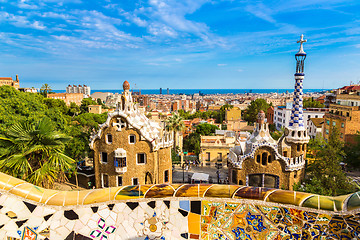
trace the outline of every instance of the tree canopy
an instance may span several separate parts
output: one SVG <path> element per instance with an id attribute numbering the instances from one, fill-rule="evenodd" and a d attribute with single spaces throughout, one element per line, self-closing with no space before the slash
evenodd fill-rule
<path id="1" fill-rule="evenodd" d="M 50 119 L 45 117 L 40 120 L 32 123 L 24 122 L 18 122 L 9 128 L 4 135 L 0 136 L 0 146 L 1 150 L 0 163 L 0 171 L 22 179 L 39 186 L 48 188 L 52 187 L 55 181 L 66 179 L 65 172 L 71 169 L 75 161 L 71 158 L 64 154 L 65 143 L 71 139 L 66 135 L 56 131 Z"/>
<path id="2" fill-rule="evenodd" d="M 345 154 L 343 147 L 343 142 L 339 140 L 339 130 L 334 127 L 327 143 L 322 139 L 317 139 L 311 143 L 309 147 L 313 151 L 314 162 L 310 164 L 306 170 L 307 177 L 302 184 L 295 184 L 294 189 L 322 195 L 334 196 L 346 194 L 355 191 L 355 187 L 349 181 L 340 164 L 344 160 Z"/>
<path id="3" fill-rule="evenodd" d="M 314 101 L 313 98 L 306 98 L 308 99 L 304 99 L 303 102 L 303 107 L 306 108 L 324 108 L 325 106 L 324 104 L 319 102 L 320 101 Z"/>
<path id="4" fill-rule="evenodd" d="M 262 110 L 266 113 L 268 109 L 271 105 L 266 102 L 266 100 L 258 98 L 250 103 L 246 109 L 244 110 L 244 114 L 243 119 L 248 122 L 251 123 L 252 123 L 256 122 L 257 118 L 257 115 L 260 110 Z"/>

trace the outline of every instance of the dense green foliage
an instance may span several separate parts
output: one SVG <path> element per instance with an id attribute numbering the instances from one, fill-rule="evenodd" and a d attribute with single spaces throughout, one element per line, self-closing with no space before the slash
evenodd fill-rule
<path id="1" fill-rule="evenodd" d="M 325 106 L 324 104 L 319 102 L 320 101 L 314 101 L 313 98 L 306 98 L 308 99 L 304 99 L 303 102 L 303 107 L 306 108 L 324 108 Z"/>
<path id="2" fill-rule="evenodd" d="M 49 99 L 44 97 L 40 94 L 28 93 L 20 92 L 9 86 L 2 86 L 0 89 L 0 134 L 5 134 L 7 129 L 17 123 L 29 124 L 38 122 L 44 117 L 48 117 L 55 130 L 72 137 L 69 141 L 65 143 L 65 153 L 69 156 L 79 162 L 86 154 L 90 152 L 89 145 L 89 138 L 93 129 L 97 129 L 98 125 L 106 121 L 107 114 L 92 114 L 87 112 L 87 106 L 90 104 L 96 104 L 96 102 L 90 99 L 84 99 L 82 103 L 82 111 L 80 111 L 80 107 L 73 103 L 69 106 L 66 106 L 65 102 L 59 99 Z"/>
<path id="3" fill-rule="evenodd" d="M 317 139 L 310 142 L 309 147 L 313 154 L 315 161 L 306 168 L 307 177 L 302 184 L 294 184 L 294 190 L 298 190 L 322 195 L 335 196 L 350 193 L 355 191 L 355 187 L 349 181 L 340 164 L 343 160 L 345 156 L 345 153 L 343 149 L 343 142 L 339 140 L 339 131 L 334 127 L 327 143 L 321 139 Z"/>
<path id="4" fill-rule="evenodd" d="M 347 144 L 345 148 L 346 157 L 345 160 L 348 165 L 353 168 L 358 169 L 360 168 L 360 134 L 358 131 L 358 133 L 355 137 L 355 143 L 353 144 Z"/>
<path id="5" fill-rule="evenodd" d="M 205 136 L 214 135 L 215 131 L 219 129 L 216 125 L 214 125 L 206 123 L 202 123 L 197 126 L 195 132 L 190 134 L 185 138 L 184 139 L 184 143 L 183 145 L 185 150 L 189 152 L 193 152 L 197 155 L 199 155 L 200 151 L 200 146 L 201 136 Z"/>
<path id="6" fill-rule="evenodd" d="M 257 118 L 257 114 L 258 114 L 260 110 L 262 110 L 266 113 L 268 109 L 271 105 L 266 102 L 266 100 L 258 98 L 250 103 L 246 109 L 244 111 L 243 119 L 249 123 L 253 123 L 256 122 Z"/>
<path id="7" fill-rule="evenodd" d="M 232 105 L 226 104 L 222 106 L 219 111 L 206 111 L 202 112 L 198 111 L 192 114 L 183 110 L 179 110 L 178 113 L 183 119 L 191 119 L 200 118 L 204 120 L 211 118 L 215 119 L 215 122 L 218 123 L 223 123 L 223 122 L 225 119 L 225 114 L 226 110 L 232 109 L 233 107 Z"/>
<path id="8" fill-rule="evenodd" d="M 40 120 L 32 123 L 24 122 L 20 122 L 16 123 L 8 129 L 4 135 L 0 135 L 0 171 L 22 179 L 39 186 L 51 188 L 56 180 L 66 180 L 65 172 L 73 168 L 75 161 L 71 158 L 64 154 L 65 144 L 71 138 L 54 130 L 54 126 L 49 118 L 45 117 Z"/>

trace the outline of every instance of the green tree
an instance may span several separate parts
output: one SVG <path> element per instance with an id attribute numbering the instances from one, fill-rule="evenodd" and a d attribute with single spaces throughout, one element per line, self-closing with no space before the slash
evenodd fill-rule
<path id="1" fill-rule="evenodd" d="M 62 114 L 66 114 L 68 111 L 69 110 L 66 104 L 63 100 L 59 99 L 57 99 L 45 98 L 43 102 L 49 109 L 52 108 L 56 108 L 60 110 Z"/>
<path id="2" fill-rule="evenodd" d="M 72 102 L 71 102 L 69 107 L 68 110 L 68 114 L 71 116 L 77 116 L 80 112 L 80 105 L 79 107 L 76 103 Z"/>
<path id="3" fill-rule="evenodd" d="M 196 128 L 196 130 L 195 132 L 200 135 L 207 136 L 214 135 L 216 130 L 220 130 L 219 129 L 216 125 L 205 123 L 201 123 L 203 124 L 199 124 Z"/>
<path id="4" fill-rule="evenodd" d="M 81 113 L 87 113 L 88 111 L 88 106 L 91 105 L 97 105 L 97 101 L 96 103 L 93 99 L 92 101 L 92 98 L 84 98 L 81 103 L 80 107 Z"/>
<path id="5" fill-rule="evenodd" d="M 174 148 L 175 148 L 180 145 L 177 141 L 178 141 L 178 134 L 184 130 L 185 129 L 185 125 L 183 121 L 183 119 L 180 115 L 173 113 L 171 117 L 169 117 L 166 121 L 166 130 L 171 131 L 173 132 L 174 138 Z"/>
<path id="6" fill-rule="evenodd" d="M 345 149 L 346 154 L 346 158 L 345 160 L 348 165 L 354 168 L 360 168 L 360 132 L 358 132 L 355 137 L 354 139 L 354 143 L 347 143 Z"/>
<path id="7" fill-rule="evenodd" d="M 258 98 L 250 103 L 251 104 L 245 109 L 243 119 L 252 124 L 252 123 L 256 122 L 258 112 L 261 110 L 262 110 L 266 113 L 268 108 L 270 107 L 270 104 L 267 103 L 266 100 Z"/>
<path id="8" fill-rule="evenodd" d="M 306 98 L 308 99 L 304 99 L 303 103 L 303 107 L 306 108 L 324 108 L 325 106 L 324 104 L 319 102 L 320 101 L 314 101 L 313 98 Z"/>
<path id="9" fill-rule="evenodd" d="M 45 82 L 45 85 L 44 83 L 40 89 L 40 94 L 41 94 L 45 97 L 47 97 L 50 92 L 52 91 L 51 87 L 47 84 Z"/>
<path id="10" fill-rule="evenodd" d="M 16 124 L 9 128 L 5 135 L 0 136 L 0 148 L 2 149 L 0 159 L 0 170 L 15 177 L 20 178 L 36 185 L 48 188 L 51 188 L 56 181 L 62 181 L 66 179 L 65 172 L 71 168 L 75 161 L 64 154 L 65 143 L 70 140 L 70 137 L 55 131 L 51 121 L 47 118 L 42 118 L 40 121 L 32 123 L 22 122 Z"/>
<path id="11" fill-rule="evenodd" d="M 30 123 L 39 120 L 46 115 L 45 114 L 47 107 L 43 102 L 44 97 L 38 94 L 28 93 L 18 91 L 14 88 L 9 86 L 1 86 L 0 89 L 0 133 L 4 133 L 8 128 L 18 122 L 26 122 Z"/>
<path id="12" fill-rule="evenodd" d="M 340 162 L 342 162 L 345 156 L 345 153 L 343 149 L 343 142 L 339 140 L 339 130 L 334 127 L 331 134 L 330 134 L 328 143 L 322 140 L 317 140 L 312 143 L 313 153 L 315 160 L 306 170 L 307 172 L 307 177 L 303 183 L 295 185 L 293 189 L 323 195 L 334 196 L 346 194 L 355 191 L 355 187 L 350 183 L 342 169 Z"/>

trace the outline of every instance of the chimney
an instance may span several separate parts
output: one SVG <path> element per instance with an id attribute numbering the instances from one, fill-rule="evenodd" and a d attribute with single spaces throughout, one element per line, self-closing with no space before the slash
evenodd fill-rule
<path id="1" fill-rule="evenodd" d="M 19 79 L 17 73 L 16 76 L 16 82 L 19 82 Z"/>

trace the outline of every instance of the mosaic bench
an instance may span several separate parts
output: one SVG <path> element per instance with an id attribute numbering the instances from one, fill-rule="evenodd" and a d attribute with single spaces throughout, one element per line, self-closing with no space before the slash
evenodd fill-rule
<path id="1" fill-rule="evenodd" d="M 65 240 L 81 239 L 85 240 L 126 239 L 360 239 L 360 192 L 336 197 L 329 197 L 299 192 L 232 185 L 198 184 L 172 184 L 128 186 L 78 191 L 60 191 L 44 189 L 5 174 L 0 173 L 0 239 L 22 239 L 31 240 L 38 239 Z"/>

